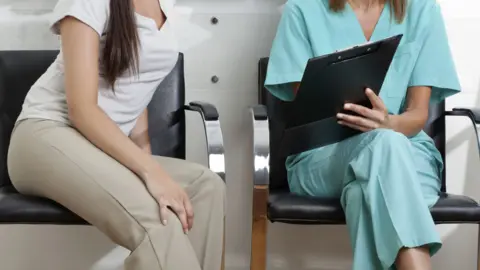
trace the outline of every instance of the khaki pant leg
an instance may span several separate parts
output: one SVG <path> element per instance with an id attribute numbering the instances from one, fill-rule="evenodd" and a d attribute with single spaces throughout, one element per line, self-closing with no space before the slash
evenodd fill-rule
<path id="1" fill-rule="evenodd" d="M 8 165 L 10 176 L 15 187 L 22 193 L 46 197 L 58 202 L 77 214 L 102 231 L 116 243 L 132 251 L 125 264 L 127 270 L 175 270 L 186 269 L 190 270 L 201 269 L 198 257 L 199 248 L 194 249 L 188 237 L 184 234 L 178 218 L 171 214 L 167 226 L 161 225 L 158 205 L 148 192 L 140 179 L 129 170 L 94 146 L 74 129 L 58 122 L 42 120 L 24 120 L 17 126 L 11 140 L 8 159 Z M 200 187 L 196 182 L 209 182 L 205 177 L 206 171 L 203 167 L 185 162 L 185 166 L 180 166 L 182 181 L 193 197 L 211 193 L 208 189 L 221 190 L 217 184 L 207 185 L 207 188 Z M 218 247 L 211 248 L 211 242 L 218 242 L 208 238 L 194 245 L 203 246 L 202 252 L 216 251 Z M 201 207 L 194 206 L 201 214 L 208 200 L 198 198 Z M 216 222 L 215 213 L 212 218 L 206 216 L 203 223 Z M 216 264 L 215 259 L 207 259 L 207 263 Z M 200 257 L 203 266 L 206 257 L 211 255 Z M 176 172 L 176 168 L 168 168 L 169 172 Z M 221 256 L 221 252 L 210 256 Z M 200 225 L 198 231 L 203 232 Z"/>

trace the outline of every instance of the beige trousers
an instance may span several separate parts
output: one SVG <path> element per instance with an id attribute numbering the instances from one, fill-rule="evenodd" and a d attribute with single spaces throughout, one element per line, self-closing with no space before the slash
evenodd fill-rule
<path id="1" fill-rule="evenodd" d="M 160 157 L 155 157 L 172 178 L 184 187 L 191 200 L 194 210 L 194 224 L 189 234 L 185 236 L 178 218 L 172 212 L 166 226 L 161 224 L 158 205 L 148 192 L 141 180 L 127 168 L 94 146 L 73 128 L 61 123 L 47 120 L 31 119 L 19 122 L 12 136 L 8 157 L 8 169 L 13 184 L 21 193 L 49 198 L 63 205 L 86 220 L 104 233 L 114 242 L 130 250 L 131 254 L 125 261 L 125 270 L 217 270 L 221 268 L 225 206 L 225 186 L 222 180 L 214 173 L 202 166 L 182 160 Z"/>

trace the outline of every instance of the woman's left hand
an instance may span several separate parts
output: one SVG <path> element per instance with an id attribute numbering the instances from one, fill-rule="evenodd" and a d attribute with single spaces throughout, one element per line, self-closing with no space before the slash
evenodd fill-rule
<path id="1" fill-rule="evenodd" d="M 382 128 L 392 129 L 390 117 L 387 109 L 381 98 L 374 93 L 371 89 L 366 89 L 366 94 L 370 101 L 372 105 L 372 109 L 359 105 L 348 103 L 344 105 L 344 109 L 350 111 L 357 113 L 359 116 L 350 115 L 341 113 L 337 114 L 338 122 L 340 124 L 364 132 L 370 131 L 375 129 Z"/>

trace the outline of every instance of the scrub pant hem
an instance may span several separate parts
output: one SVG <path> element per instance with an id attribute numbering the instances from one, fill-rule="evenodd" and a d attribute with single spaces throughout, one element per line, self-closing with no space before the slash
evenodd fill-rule
<path id="1" fill-rule="evenodd" d="M 401 244 L 397 247 L 397 252 L 392 257 L 387 259 L 385 265 L 382 261 L 382 265 L 391 266 L 389 267 L 385 267 L 392 270 L 396 269 L 395 264 L 398 254 L 402 248 L 416 248 L 424 246 L 428 246 L 430 257 L 432 257 L 441 249 L 442 245 L 442 244 L 441 240 L 437 239 L 430 239 L 428 240 L 426 239 L 422 241 L 415 241 L 411 243 L 407 243 Z"/>

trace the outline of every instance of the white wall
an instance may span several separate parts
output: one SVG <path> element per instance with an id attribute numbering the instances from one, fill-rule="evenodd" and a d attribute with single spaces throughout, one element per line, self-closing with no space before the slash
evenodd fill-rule
<path id="1" fill-rule="evenodd" d="M 226 145 L 228 179 L 227 270 L 247 270 L 249 264 L 251 224 L 251 157 L 249 152 L 250 136 L 249 117 L 245 107 L 256 103 L 257 62 L 260 57 L 267 56 L 279 16 L 278 8 L 285 0 L 177 0 L 183 14 L 191 14 L 190 20 L 204 29 L 208 35 L 205 41 L 186 51 L 187 100 L 201 99 L 210 101 L 217 105 L 220 111 Z M 123 258 L 127 255 L 127 251 L 116 247 L 94 228 L 75 226 L 70 227 L 52 226 L 1 226 L 0 231 L 0 270 L 120 270 Z M 306 227 L 272 224 L 269 231 L 269 270 L 296 270 L 319 269 L 324 270 L 349 269 L 351 264 L 351 252 L 348 241 L 346 228 L 342 226 Z M 461 106 L 480 106 L 480 54 L 477 50 L 480 46 L 480 4 L 477 0 L 439 0 L 443 6 L 452 47 L 464 92 L 448 100 L 448 107 Z M 51 36 L 47 30 L 42 8 L 47 8 L 56 0 L 0 0 L 0 50 L 13 49 L 45 49 L 58 47 L 57 39 Z M 448 121 L 448 185 L 451 192 L 470 195 L 480 199 L 480 188 L 478 164 L 479 160 L 474 137 L 467 120 L 455 118 Z M 434 260 L 434 269 L 444 270 L 455 269 L 474 269 L 476 252 L 477 231 L 474 225 L 445 225 L 438 227 L 443 237 L 444 247 Z M 190 142 L 188 148 L 189 158 L 202 162 L 203 145 L 200 138 Z M 221 80 L 216 84 L 211 84 L 210 77 L 216 74 Z M 218 25 L 210 25 L 211 16 L 219 17 Z M 198 130 L 201 126 L 190 123 L 189 131 Z M 21 14 L 10 9 L 13 2 Z M 191 116 L 189 123 L 199 119 Z"/>

